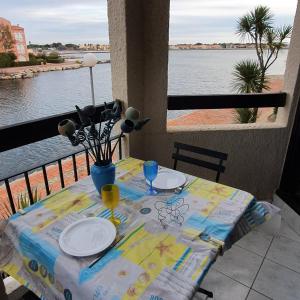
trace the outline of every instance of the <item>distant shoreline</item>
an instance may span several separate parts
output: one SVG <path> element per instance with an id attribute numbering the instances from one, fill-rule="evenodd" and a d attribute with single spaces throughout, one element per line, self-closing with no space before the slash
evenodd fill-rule
<path id="1" fill-rule="evenodd" d="M 255 51 L 255 48 L 222 48 L 216 49 L 212 48 L 202 49 L 175 49 L 169 48 L 169 51 L 196 51 L 217 50 L 233 51 L 240 50 L 251 50 Z M 59 51 L 59 53 L 63 55 L 68 54 L 88 53 L 110 53 L 110 51 L 106 51 L 90 50 L 72 50 L 68 51 Z M 287 48 L 283 48 L 283 50 L 289 50 L 288 46 Z"/>
<path id="2" fill-rule="evenodd" d="M 169 47 L 169 51 L 208 51 L 206 50 L 221 51 L 219 50 L 224 51 L 222 50 L 227 51 L 245 50 L 251 50 L 255 51 L 255 48 L 225 48 L 215 49 L 211 48 L 203 49 L 170 49 Z M 287 50 L 290 48 L 284 48 L 281 50 Z"/>
<path id="3" fill-rule="evenodd" d="M 63 51 L 58 51 L 59 53 L 64 55 L 65 54 L 83 53 L 110 53 L 110 51 L 98 50 L 61 50 Z"/>

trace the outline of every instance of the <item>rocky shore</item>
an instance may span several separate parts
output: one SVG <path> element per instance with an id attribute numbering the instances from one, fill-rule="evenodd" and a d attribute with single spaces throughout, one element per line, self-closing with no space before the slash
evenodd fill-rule
<path id="1" fill-rule="evenodd" d="M 0 80 L 11 80 L 20 79 L 31 78 L 35 76 L 37 74 L 41 72 L 57 71 L 61 71 L 78 69 L 84 67 L 81 63 L 71 62 L 65 62 L 63 63 L 55 64 L 51 64 L 49 63 L 45 65 L 26 66 L 22 67 L 0 68 Z M 99 61 L 98 64 L 109 63 L 111 62 L 108 60 L 106 61 Z"/>

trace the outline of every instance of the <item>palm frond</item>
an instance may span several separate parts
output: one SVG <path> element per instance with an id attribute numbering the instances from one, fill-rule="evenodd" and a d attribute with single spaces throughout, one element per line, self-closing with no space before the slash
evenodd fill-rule
<path id="1" fill-rule="evenodd" d="M 258 63 L 253 60 L 247 59 L 237 63 L 234 67 L 233 77 L 234 77 L 232 85 L 233 89 L 239 93 L 258 93 L 262 91 L 262 89 L 268 89 L 268 83 L 266 78 L 262 78 L 262 72 L 260 67 Z"/>
<path id="2" fill-rule="evenodd" d="M 264 39 L 266 43 L 270 49 L 275 49 L 279 50 L 283 48 L 286 44 L 283 42 L 288 38 L 290 38 L 292 30 L 292 26 L 286 25 L 280 28 L 269 28 L 265 31 L 264 35 Z"/>
<path id="3" fill-rule="evenodd" d="M 272 48 L 278 37 L 278 33 L 275 29 L 271 28 L 269 28 L 265 31 L 264 36 L 264 38 L 267 45 L 271 48 Z"/>
<path id="4" fill-rule="evenodd" d="M 279 28 L 277 28 L 278 39 L 281 41 L 283 41 L 291 37 L 292 32 L 293 28 L 291 25 L 285 25 Z"/>
<path id="5" fill-rule="evenodd" d="M 266 6 L 262 6 L 260 5 L 256 7 L 255 7 L 253 11 L 250 12 L 251 17 L 253 20 L 254 25 L 255 23 L 255 29 L 258 35 L 259 35 L 263 36 L 265 31 L 267 29 L 272 27 L 273 19 L 273 15 L 271 12 L 270 8 Z"/>
<path id="6" fill-rule="evenodd" d="M 21 193 L 17 196 L 17 200 L 15 204 L 15 207 L 17 211 L 21 209 L 23 209 L 31 205 L 30 200 L 28 193 L 24 192 L 25 193 Z M 6 219 L 10 217 L 13 214 L 10 207 L 7 202 L 0 202 L 0 219 Z M 38 188 L 34 188 L 32 191 L 33 203 L 35 203 L 41 200 L 43 198 L 42 197 L 41 193 L 38 193 Z"/>
<path id="7" fill-rule="evenodd" d="M 250 16 L 248 15 L 246 15 L 238 19 L 237 23 L 237 29 L 236 33 L 243 39 L 249 34 L 250 34 L 253 29 L 254 24 Z"/>
<path id="8" fill-rule="evenodd" d="M 263 36 L 265 32 L 268 28 L 272 28 L 273 19 L 273 15 L 268 7 L 264 6 L 257 6 L 251 11 L 242 17 L 238 19 L 237 32 L 237 34 L 241 36 L 243 39 L 248 36 L 254 41 L 255 41 L 255 39 Z"/>
<path id="9" fill-rule="evenodd" d="M 22 193 L 18 195 L 17 199 L 17 203 L 18 209 L 23 209 L 31 205 L 30 203 L 30 199 L 28 194 L 26 193 Z M 32 193 L 33 201 L 33 203 L 40 201 L 41 197 L 40 193 L 38 196 L 38 190 L 39 189 L 35 188 Z"/>

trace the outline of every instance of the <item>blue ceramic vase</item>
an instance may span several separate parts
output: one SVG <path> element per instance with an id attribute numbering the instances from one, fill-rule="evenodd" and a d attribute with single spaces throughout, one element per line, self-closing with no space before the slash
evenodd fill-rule
<path id="1" fill-rule="evenodd" d="M 108 184 L 113 184 L 115 180 L 115 164 L 111 163 L 103 166 L 99 165 L 95 165 L 95 163 L 91 168 L 91 176 L 94 184 L 98 192 L 101 193 L 101 189 L 103 185 Z"/>

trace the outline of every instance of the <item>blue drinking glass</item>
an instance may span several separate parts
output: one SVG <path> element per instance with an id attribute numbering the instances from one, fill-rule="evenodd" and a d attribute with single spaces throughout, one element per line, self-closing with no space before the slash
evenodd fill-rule
<path id="1" fill-rule="evenodd" d="M 147 193 L 147 194 L 152 195 L 156 195 L 157 193 L 158 192 L 153 189 L 152 184 L 153 180 L 157 177 L 158 169 L 158 163 L 155 161 L 145 161 L 143 166 L 144 174 L 145 178 L 150 182 L 150 188 Z"/>

